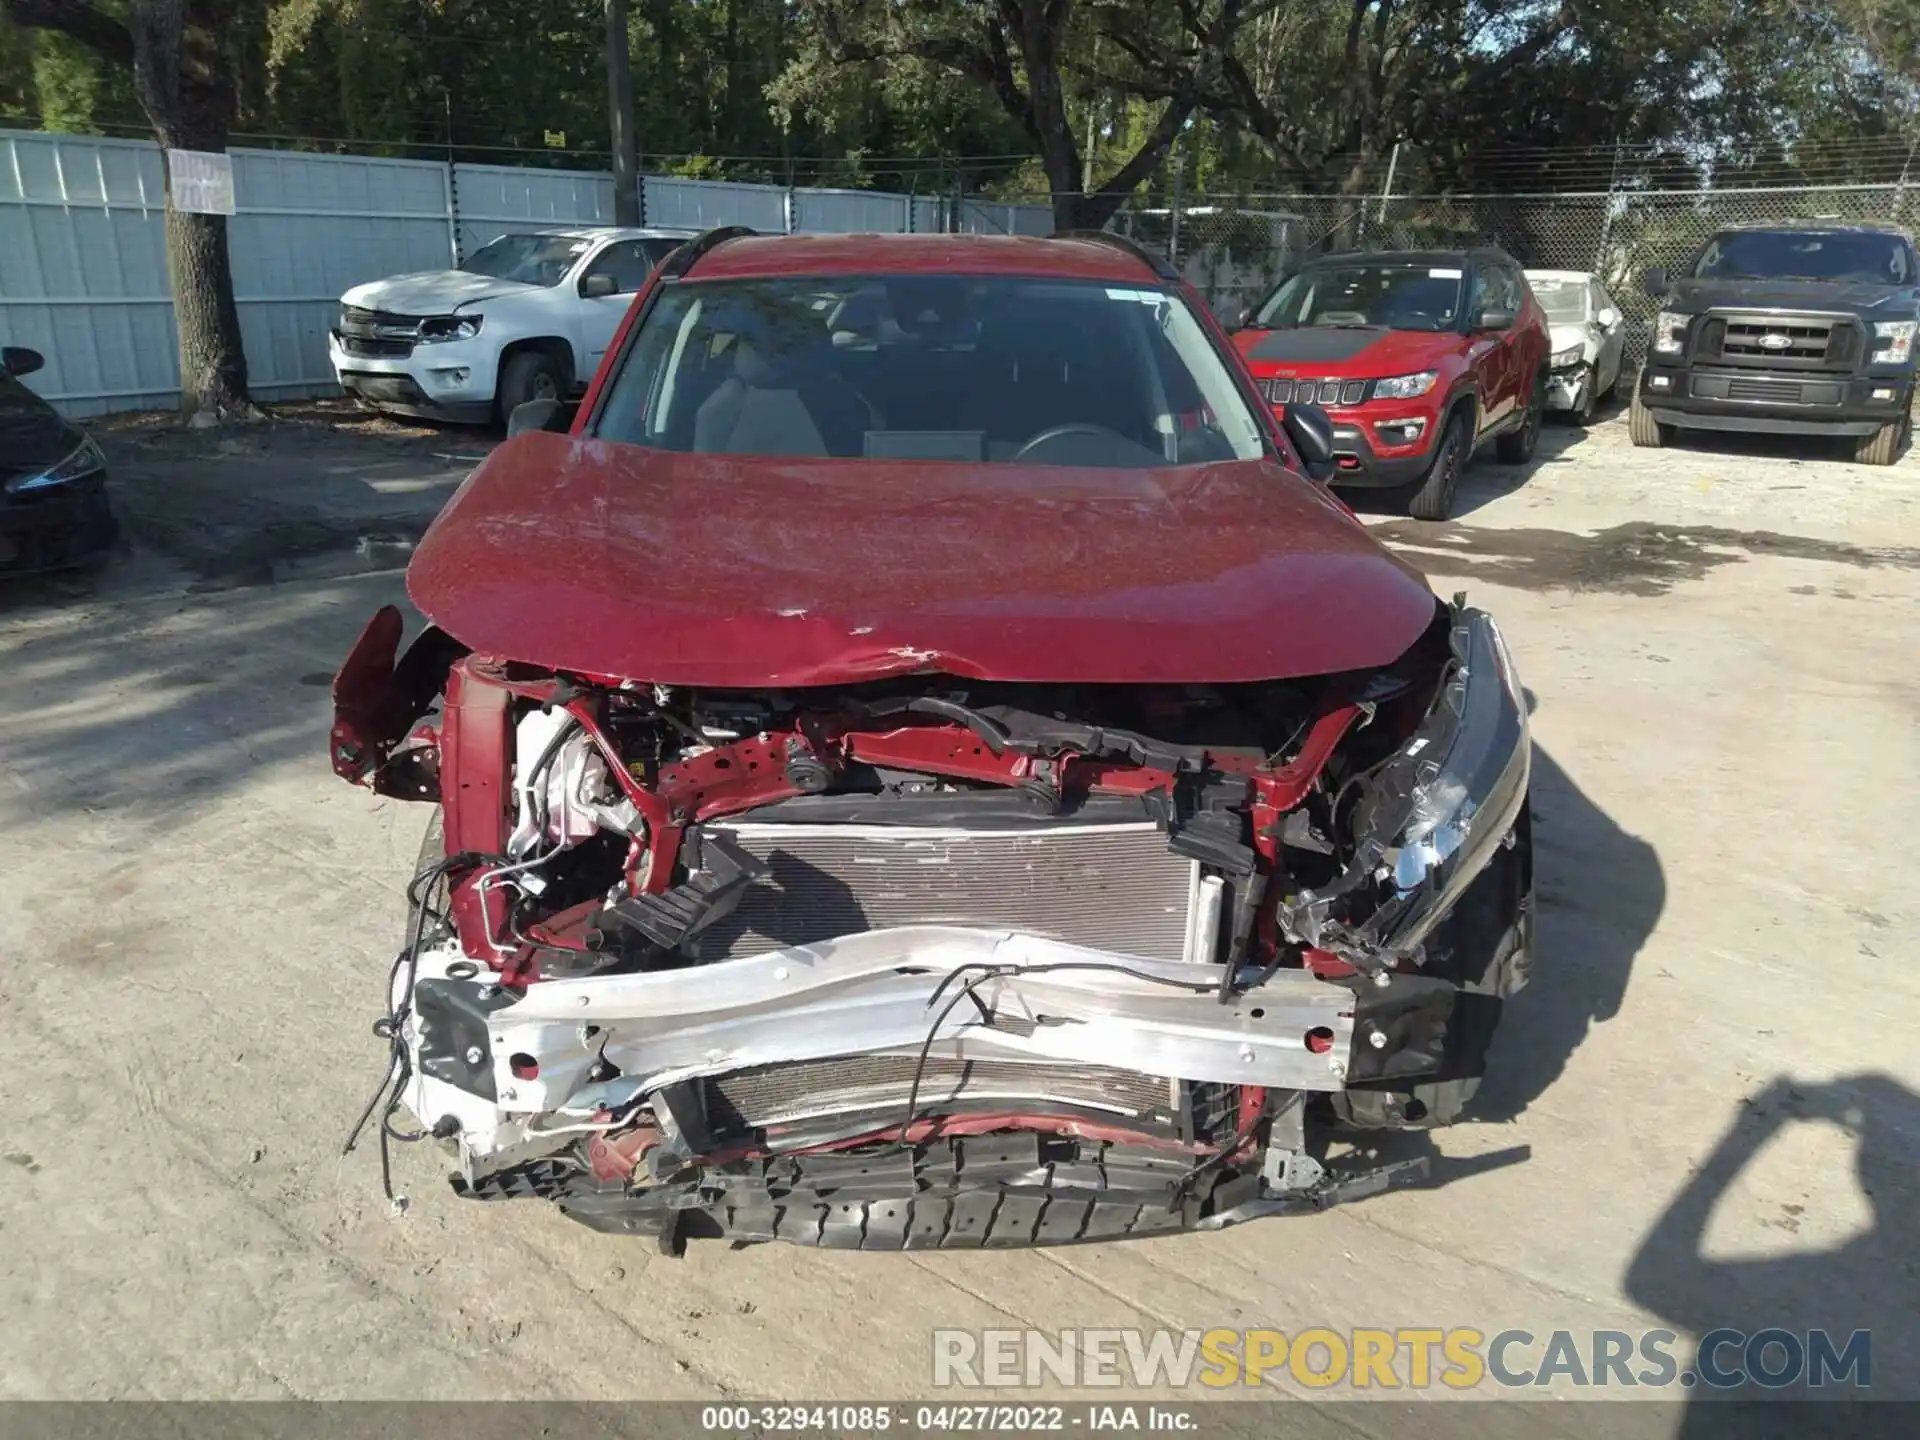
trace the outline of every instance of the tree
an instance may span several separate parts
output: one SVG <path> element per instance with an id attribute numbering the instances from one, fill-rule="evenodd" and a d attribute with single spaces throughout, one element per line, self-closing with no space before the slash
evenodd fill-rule
<path id="1" fill-rule="evenodd" d="M 807 0 L 802 9 L 810 23 L 809 42 L 773 91 L 778 103 L 820 112 L 849 69 L 885 68 L 909 61 L 936 68 L 987 92 L 1024 133 L 1039 159 L 1051 194 L 1058 229 L 1100 227 L 1129 194 L 1153 173 L 1218 77 L 1237 33 L 1252 20 L 1279 7 L 1281 0 L 1176 0 L 1186 42 L 1177 61 L 1157 65 L 1159 112 L 1142 138 L 1103 180 L 1083 168 L 1082 145 L 1073 125 L 1075 84 L 1099 83 L 1090 70 L 1080 77 L 1076 65 L 1098 34 L 1126 33 L 1141 50 L 1170 32 L 1168 7 L 1153 0 L 828 0 Z"/>
<path id="2" fill-rule="evenodd" d="M 21 28 L 55 31 L 91 49 L 114 66 L 131 72 L 137 99 L 161 146 L 169 148 L 225 152 L 237 100 L 227 42 L 237 23 L 242 0 L 128 0 L 124 21 L 82 0 L 3 0 L 6 14 Z M 182 409 L 191 424 L 252 416 L 246 365 L 233 289 L 225 216 L 185 214 L 174 208 L 169 182 L 165 226 L 180 356 Z"/>

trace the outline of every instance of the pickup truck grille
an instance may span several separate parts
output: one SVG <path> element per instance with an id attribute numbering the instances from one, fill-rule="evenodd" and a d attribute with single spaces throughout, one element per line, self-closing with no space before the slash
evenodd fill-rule
<path id="1" fill-rule="evenodd" d="M 1712 312 L 1700 325 L 1693 359 L 1702 364 L 1787 370 L 1805 370 L 1837 373 L 1854 371 L 1864 357 L 1863 332 L 1857 322 L 1842 316 L 1783 316 Z"/>
<path id="2" fill-rule="evenodd" d="M 342 348 L 351 356 L 373 358 L 403 358 L 410 355 L 418 337 L 420 317 L 348 306 L 343 308 L 338 332 Z"/>

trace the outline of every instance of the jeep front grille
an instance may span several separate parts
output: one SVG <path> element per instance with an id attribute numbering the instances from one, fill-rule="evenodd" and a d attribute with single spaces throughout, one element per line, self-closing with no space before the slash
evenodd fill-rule
<path id="1" fill-rule="evenodd" d="M 1325 406 L 1342 405 L 1349 406 L 1361 404 L 1367 397 L 1371 382 L 1366 380 L 1304 380 L 1275 379 L 1261 382 L 1266 397 L 1271 404 L 1316 403 Z"/>

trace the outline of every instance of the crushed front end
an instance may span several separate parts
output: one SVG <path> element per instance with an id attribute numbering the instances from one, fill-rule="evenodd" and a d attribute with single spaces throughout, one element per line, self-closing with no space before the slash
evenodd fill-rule
<path id="1" fill-rule="evenodd" d="M 876 1249 L 1047 1244 L 1218 1226 L 1263 1214 L 1317 1209 L 1412 1177 L 1411 1166 L 1349 1171 L 1323 1162 L 1329 1127 L 1445 1124 L 1477 1084 L 1501 999 L 1525 980 L 1532 905 L 1525 698 L 1492 621 L 1457 602 L 1398 663 L 1377 671 L 1238 685 L 1048 686 L 915 674 L 818 689 L 716 691 L 550 672 L 471 653 L 433 629 L 400 656 L 398 613 L 377 615 L 336 681 L 335 770 L 380 792 L 440 804 L 391 985 L 383 1141 L 401 1105 L 458 1154 L 457 1192 L 480 1201 L 542 1196 L 594 1228 L 677 1240 L 693 1234 Z"/>

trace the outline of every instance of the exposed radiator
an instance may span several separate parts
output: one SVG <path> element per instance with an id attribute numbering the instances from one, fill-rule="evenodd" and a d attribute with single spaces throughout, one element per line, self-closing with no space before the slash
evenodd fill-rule
<path id="1" fill-rule="evenodd" d="M 868 1110 L 898 1113 L 907 1100 L 916 1067 L 915 1056 L 870 1055 L 765 1066 L 708 1079 L 704 1082 L 709 1122 L 724 1130 L 739 1124 L 758 1127 Z M 1167 1116 L 1173 1108 L 1173 1087 L 1170 1081 L 1138 1073 L 1096 1066 L 928 1058 L 914 1102 L 917 1114 L 942 1113 L 959 1104 L 1053 1101 L 1135 1117 Z"/>
<path id="2" fill-rule="evenodd" d="M 939 923 L 1010 929 L 1136 956 L 1181 960 L 1197 866 L 1169 851 L 1165 833 L 1151 822 L 1047 826 L 1010 830 L 893 827 L 885 825 L 718 823 L 708 826 L 766 862 L 769 874 L 749 888 L 735 911 L 699 936 L 700 959 L 734 958 L 869 930 L 917 923 Z"/>

